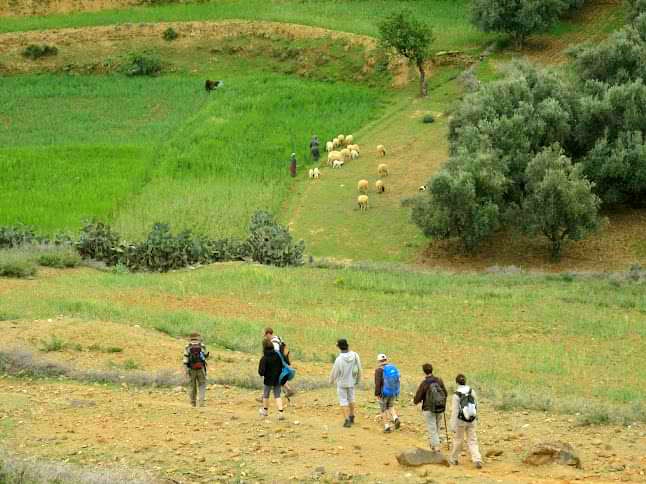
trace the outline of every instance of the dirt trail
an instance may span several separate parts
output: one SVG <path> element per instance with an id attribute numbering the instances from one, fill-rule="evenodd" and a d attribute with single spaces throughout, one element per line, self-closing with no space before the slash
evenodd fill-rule
<path id="1" fill-rule="evenodd" d="M 358 391 L 358 423 L 351 429 L 342 428 L 333 388 L 299 392 L 286 411 L 287 419 L 278 423 L 273 406 L 267 419 L 259 418 L 255 391 L 219 385 L 209 387 L 207 408 L 191 409 L 182 389 L 140 389 L 126 386 L 109 386 L 62 381 L 28 380 L 0 377 L 0 433 L 4 447 L 15 452 L 96 467 L 108 467 L 116 463 L 146 470 L 182 483 L 244 480 L 248 482 L 311 481 L 317 468 L 325 468 L 324 480 L 347 477 L 364 482 L 454 482 L 468 478 L 480 483 L 562 483 L 583 480 L 593 482 L 643 482 L 646 465 L 646 429 L 643 425 L 590 427 L 577 427 L 572 417 L 536 412 L 497 412 L 483 398 L 479 434 L 482 452 L 502 451 L 502 456 L 486 458 L 484 470 L 476 471 L 463 456 L 460 466 L 449 468 L 428 466 L 418 469 L 402 468 L 394 458 L 404 448 L 426 445 L 426 435 L 418 410 L 411 405 L 409 393 L 400 398 L 402 428 L 394 434 L 384 434 L 377 418 L 377 405 L 370 391 L 370 367 L 364 380 L 368 388 Z M 144 347 L 149 359 L 141 361 L 145 369 L 175 368 L 182 342 L 153 331 L 108 323 L 57 320 L 41 323 L 44 336 L 57 324 L 60 335 L 71 338 L 82 324 L 87 331 L 81 334 L 84 343 L 122 344 L 124 357 L 136 359 Z M 574 445 L 583 460 L 583 470 L 554 465 L 534 469 L 521 463 L 522 456 L 534 443 L 561 439 Z M 256 355 L 215 351 L 210 376 L 244 374 L 256 366 Z M 96 352 L 91 360 L 71 350 L 47 354 L 47 358 L 61 359 L 80 368 L 104 364 L 112 356 Z M 25 337 L 15 330 L 24 324 L 7 322 L 9 328 L 0 343 L 3 348 Z M 328 364 L 299 366 L 299 375 L 326 374 Z"/>
<path id="2" fill-rule="evenodd" d="M 142 0 L 3 0 L 0 4 L 0 17 L 7 16 L 28 16 L 39 15 L 58 14 L 82 11 L 92 11 L 125 8 L 129 6 L 141 4 Z"/>

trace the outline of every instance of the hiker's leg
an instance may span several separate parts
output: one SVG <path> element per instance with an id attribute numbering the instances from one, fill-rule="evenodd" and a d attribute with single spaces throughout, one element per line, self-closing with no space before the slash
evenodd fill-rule
<path id="1" fill-rule="evenodd" d="M 477 439 L 476 426 L 475 422 L 474 422 L 466 426 L 467 442 L 468 447 L 471 458 L 474 463 L 481 462 L 482 460 L 480 453 Z"/>
<path id="2" fill-rule="evenodd" d="M 339 386 L 337 388 L 337 393 L 340 406 L 345 420 L 349 420 L 350 410 L 349 405 L 348 394 L 347 389 Z"/>
<path id="3" fill-rule="evenodd" d="M 423 415 L 425 419 L 427 424 L 429 443 L 432 450 L 439 450 L 439 445 L 440 445 L 438 432 L 437 425 L 436 415 L 429 411 L 423 411 Z"/>
<path id="4" fill-rule="evenodd" d="M 189 372 L 189 395 L 190 403 L 194 406 L 196 405 L 197 389 L 198 382 L 197 381 L 197 372 L 191 369 Z"/>
<path id="5" fill-rule="evenodd" d="M 263 389 L 262 404 L 263 409 L 266 411 L 268 410 L 268 406 L 269 398 L 271 390 L 271 387 L 267 385 L 264 385 Z"/>
<path id="6" fill-rule="evenodd" d="M 442 427 L 443 413 L 437 413 L 439 414 L 434 414 L 436 421 L 437 436 L 438 442 L 438 448 L 442 441 L 442 437 L 441 433 Z"/>
<path id="7" fill-rule="evenodd" d="M 382 397 L 379 401 L 382 419 L 384 426 L 384 430 L 387 431 L 390 429 L 390 423 L 391 413 L 388 407 L 388 402 L 386 397 Z"/>
<path id="8" fill-rule="evenodd" d="M 277 385 L 273 387 L 273 392 L 277 409 L 280 412 L 284 411 L 283 410 L 283 403 L 281 397 L 281 385 Z"/>
<path id="9" fill-rule="evenodd" d="M 456 431 L 454 435 L 453 442 L 453 446 L 451 454 L 451 462 L 457 463 L 461 452 L 464 438 L 465 430 L 465 426 L 458 424 L 456 428 Z"/>
<path id="10" fill-rule="evenodd" d="M 353 421 L 354 421 L 355 411 L 355 396 L 354 387 L 351 387 L 347 389 L 348 404 L 349 416 L 349 418 Z"/>
<path id="11" fill-rule="evenodd" d="M 205 402 L 206 382 L 206 370 L 202 369 L 197 372 L 198 394 L 198 401 L 200 406 L 204 406 Z"/>

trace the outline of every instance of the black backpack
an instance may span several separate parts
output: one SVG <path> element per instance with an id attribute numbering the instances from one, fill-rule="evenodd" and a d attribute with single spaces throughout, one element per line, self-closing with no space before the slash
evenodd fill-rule
<path id="1" fill-rule="evenodd" d="M 456 394 L 459 398 L 459 411 L 458 418 L 461 420 L 469 423 L 474 421 L 477 417 L 477 406 L 471 390 L 467 393 L 456 392 Z"/>
<path id="2" fill-rule="evenodd" d="M 447 395 L 440 384 L 438 380 L 432 380 L 429 384 L 426 393 L 426 397 L 425 402 L 432 413 L 441 413 L 445 412 L 446 406 Z"/>
<path id="3" fill-rule="evenodd" d="M 188 363 L 187 365 L 189 369 L 201 369 L 206 367 L 206 360 L 205 356 L 203 352 L 201 343 L 190 343 L 188 350 Z"/>

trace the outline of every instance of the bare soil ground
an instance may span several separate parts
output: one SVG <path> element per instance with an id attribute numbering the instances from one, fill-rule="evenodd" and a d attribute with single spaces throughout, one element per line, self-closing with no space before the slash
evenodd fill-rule
<path id="1" fill-rule="evenodd" d="M 316 468 L 325 468 L 324 480 L 340 480 L 347 476 L 358 482 L 458 482 L 468 478 L 481 483 L 643 482 L 646 469 L 646 429 L 643 425 L 590 427 L 576 427 L 573 418 L 539 412 L 497 412 L 482 400 L 479 434 L 482 453 L 502 450 L 502 456 L 486 458 L 483 471 L 476 471 L 464 456 L 458 467 L 425 466 L 419 469 L 402 468 L 394 456 L 405 448 L 428 445 L 421 417 L 405 395 L 400 399 L 402 428 L 392 435 L 383 434 L 369 386 L 358 393 L 359 411 L 356 425 L 351 429 L 342 428 L 333 388 L 299 392 L 286 411 L 287 419 L 278 423 L 273 407 L 267 420 L 259 417 L 255 391 L 219 385 L 209 387 L 207 408 L 192 409 L 181 389 L 140 389 L 126 386 L 108 386 L 64 381 L 15 379 L 0 377 L 0 432 L 4 446 L 10 451 L 101 468 L 119 463 L 183 483 L 243 480 L 247 482 L 311 481 Z M 4 349 L 16 345 L 32 350 L 40 358 L 67 362 L 80 369 L 108 365 L 115 356 L 96 352 L 88 356 L 73 350 L 43 354 L 31 340 L 56 335 L 85 345 L 120 345 L 124 351 L 118 357 L 139 360 L 145 370 L 178 368 L 183 342 L 152 331 L 103 322 L 57 319 L 53 321 L 5 322 L 0 344 Z M 570 442 L 581 455 L 583 470 L 554 465 L 537 468 L 521 464 L 522 456 L 535 442 L 559 440 Z M 210 374 L 255 370 L 256 359 L 246 354 L 215 351 Z M 322 379 L 329 365 L 317 365 Z M 365 378 L 368 385 L 372 367 Z"/>
<path id="2" fill-rule="evenodd" d="M 91 11 L 124 8 L 134 5 L 141 4 L 141 0 L 4 0 L 0 5 L 0 17 L 5 16 L 27 16 L 38 15 L 59 14 L 80 11 Z"/>

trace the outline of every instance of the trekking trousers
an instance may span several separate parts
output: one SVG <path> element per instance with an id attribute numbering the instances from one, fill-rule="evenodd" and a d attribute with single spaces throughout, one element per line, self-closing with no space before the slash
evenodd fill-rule
<path id="1" fill-rule="evenodd" d="M 199 405 L 203 406 L 205 401 L 206 381 L 206 369 L 189 369 L 189 381 L 188 392 L 190 401 L 193 406 L 196 406 L 198 394 L 199 392 Z"/>
<path id="2" fill-rule="evenodd" d="M 474 463 L 481 462 L 481 457 L 478 444 L 476 430 L 476 423 L 475 422 L 467 423 L 458 422 L 455 435 L 453 441 L 453 447 L 451 455 L 451 459 L 456 463 L 460 455 L 462 448 L 464 439 L 466 434 L 468 448 L 471 458 Z"/>
<path id="3" fill-rule="evenodd" d="M 423 411 L 422 413 L 427 424 L 429 443 L 432 450 L 440 450 L 440 435 L 439 435 L 443 413 L 435 413 L 428 411 Z"/>

